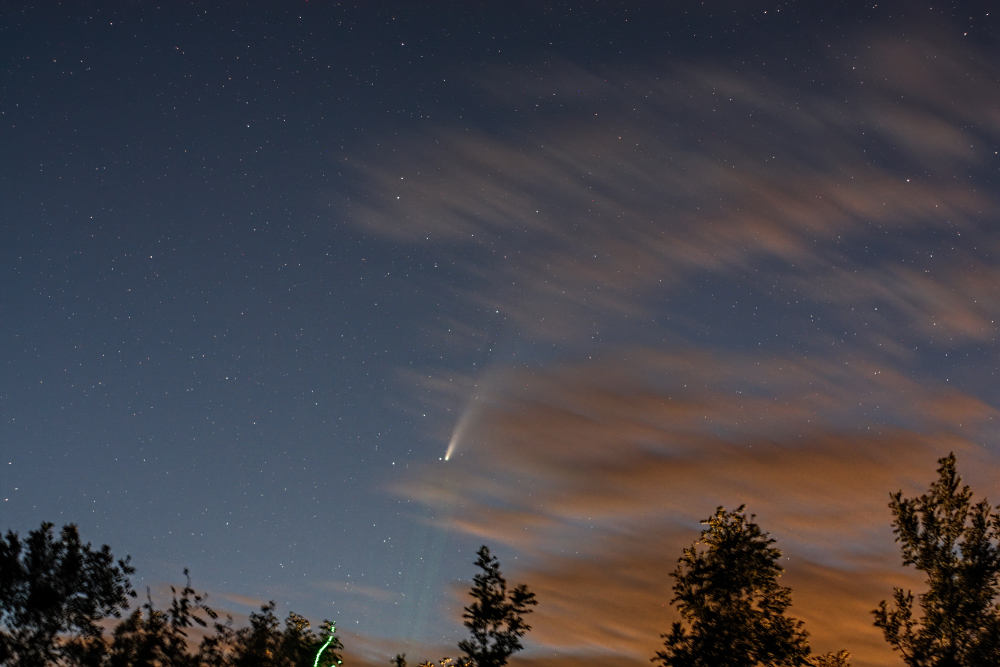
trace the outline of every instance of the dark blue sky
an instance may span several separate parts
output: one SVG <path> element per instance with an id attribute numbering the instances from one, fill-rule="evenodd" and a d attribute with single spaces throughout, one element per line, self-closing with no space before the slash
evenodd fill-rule
<path id="1" fill-rule="evenodd" d="M 461 636 L 459 588 L 481 541 L 497 549 L 505 568 L 540 591 L 535 656 L 596 649 L 643 662 L 670 621 L 644 591 L 667 600 L 669 587 L 623 553 L 672 563 L 699 520 L 720 504 L 757 500 L 775 535 L 821 571 L 791 572 L 819 596 L 831 573 L 895 562 L 882 497 L 902 484 L 931 479 L 935 455 L 954 449 L 976 466 L 984 493 L 999 457 L 995 428 L 998 166 L 997 20 L 987 5 L 887 3 L 449 3 L 348 5 L 315 0 L 295 3 L 131 3 L 6 5 L 0 15 L 0 526 L 25 533 L 43 521 L 79 524 L 84 538 L 132 555 L 142 586 L 178 582 L 185 567 L 222 608 L 244 613 L 268 598 L 317 620 L 330 617 L 374 655 L 409 646 L 452 645 Z M 603 598 L 629 601 L 620 629 L 581 640 L 578 623 Z M 821 525 L 839 502 L 854 519 L 840 552 L 802 526 Z M 841 464 L 839 489 L 807 494 L 800 480 Z M 820 616 L 819 643 L 850 639 L 853 621 Z M 587 595 L 591 569 L 618 557 L 620 571 Z M 885 649 L 866 638 L 853 650 L 863 664 L 884 664 Z M 439 461 L 453 439 L 457 457 Z"/>

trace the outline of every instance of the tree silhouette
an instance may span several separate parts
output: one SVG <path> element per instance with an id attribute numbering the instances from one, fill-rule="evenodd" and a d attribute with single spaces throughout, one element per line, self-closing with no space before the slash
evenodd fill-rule
<path id="1" fill-rule="evenodd" d="M 0 663 L 7 667 L 41 667 L 69 660 L 82 664 L 89 664 L 100 658 L 103 632 L 96 622 L 109 616 L 119 618 L 128 605 L 128 598 L 136 596 L 127 576 L 134 572 L 127 557 L 116 562 L 107 544 L 96 550 L 81 541 L 75 524 L 64 525 L 58 538 L 54 536 L 52 523 L 42 523 L 38 530 L 31 531 L 23 542 L 10 530 L 0 542 Z"/>
<path id="2" fill-rule="evenodd" d="M 147 602 L 137 609 L 115 628 L 106 650 L 107 655 L 101 663 L 92 662 L 88 664 L 109 667 L 198 667 L 201 663 L 199 656 L 190 651 L 188 629 L 195 627 L 207 627 L 207 621 L 195 612 L 200 612 L 212 621 L 218 616 L 206 603 L 207 596 L 196 592 L 191 586 L 189 573 L 185 568 L 186 584 L 179 594 L 175 588 L 171 586 L 172 600 L 168 610 L 157 610 L 147 588 Z"/>
<path id="3" fill-rule="evenodd" d="M 714 516 L 703 522 L 709 526 L 701 532 L 700 540 L 684 551 L 672 575 L 675 579 L 673 603 L 691 628 L 686 630 L 681 622 L 674 622 L 670 633 L 663 635 L 664 647 L 652 660 L 666 667 L 723 667 L 786 666 L 806 664 L 809 648 L 801 622 L 784 615 L 791 602 L 791 589 L 779 585 L 777 579 L 783 571 L 778 562 L 782 552 L 771 546 L 774 542 L 740 507 L 732 513 L 719 506 Z"/>
<path id="4" fill-rule="evenodd" d="M 49 523 L 44 523 L 23 541 L 11 530 L 0 541 L 0 664 L 4 667 L 49 667 L 57 664 L 78 667 L 332 667 L 343 663 L 338 651 L 343 649 L 333 623 L 325 621 L 318 636 L 305 618 L 291 611 L 280 630 L 272 601 L 250 616 L 250 626 L 234 630 L 231 617 L 226 624 L 214 623 L 214 633 L 204 636 L 197 651 L 193 651 L 193 639 L 188 633 L 190 628 L 205 627 L 218 616 L 206 603 L 207 595 L 195 592 L 186 569 L 187 584 L 179 591 L 173 587 L 170 607 L 157 610 L 147 589 L 147 601 L 117 625 L 106 639 L 98 622 L 110 617 L 119 618 L 128 607 L 128 598 L 136 596 L 127 577 L 135 572 L 127 559 L 115 561 L 107 545 L 96 551 L 81 542 L 75 525 L 64 526 L 57 540 Z"/>
<path id="5" fill-rule="evenodd" d="M 876 626 L 882 629 L 885 638 L 910 667 L 975 667 L 1000 664 L 1000 550 L 1000 519 L 985 499 L 972 506 L 972 493 L 957 474 L 955 455 L 939 459 L 938 477 L 928 492 L 916 498 L 904 499 L 901 491 L 891 495 L 894 531 L 901 548 L 904 566 L 912 566 L 927 574 L 927 591 L 918 597 L 923 616 L 919 621 L 913 617 L 913 593 L 894 588 L 894 608 L 884 600 L 874 612 Z"/>
<path id="6" fill-rule="evenodd" d="M 233 630 L 231 617 L 226 624 L 216 623 L 215 634 L 204 638 L 200 650 L 200 658 L 206 667 L 327 667 L 341 664 L 341 656 L 337 651 L 344 646 L 335 635 L 335 625 L 327 621 L 322 625 L 323 635 L 319 637 L 311 630 L 309 620 L 291 611 L 285 621 L 284 630 L 279 629 L 279 622 L 274 612 L 275 602 L 269 602 L 250 615 L 250 626 Z"/>
<path id="7" fill-rule="evenodd" d="M 807 664 L 813 667 L 850 667 L 849 661 L 850 653 L 844 650 L 834 653 L 829 653 L 819 656 L 814 656 L 809 659 Z"/>
<path id="8" fill-rule="evenodd" d="M 335 636 L 336 630 L 335 622 L 325 621 L 322 626 L 324 638 L 316 638 L 315 642 L 323 642 L 317 649 L 314 643 L 310 649 L 315 655 L 310 667 L 331 667 L 342 664 L 342 656 L 336 651 L 344 648 L 339 638 Z M 286 631 L 286 645 L 290 642 L 300 642 L 302 646 L 308 646 L 312 637 L 311 633 L 303 633 L 290 639 Z M 308 630 L 308 621 L 290 612 L 289 619 L 294 615 L 298 620 L 298 622 L 305 621 L 304 630 Z M 286 619 L 286 629 L 290 620 Z"/>
<path id="9" fill-rule="evenodd" d="M 482 571 L 475 575 L 470 594 L 475 601 L 463 611 L 464 625 L 470 630 L 471 638 L 459 642 L 458 648 L 465 653 L 465 661 L 477 667 L 503 667 L 511 655 L 523 648 L 520 639 L 532 628 L 524 622 L 524 616 L 533 611 L 528 607 L 538 605 L 534 594 L 522 583 L 509 592 L 496 557 L 492 556 L 487 546 L 483 545 L 478 551 L 475 565 Z"/>
<path id="10" fill-rule="evenodd" d="M 454 658 L 444 657 L 437 663 L 430 661 L 425 661 L 419 664 L 418 667 L 471 667 L 473 664 L 469 657 Z M 403 663 L 401 666 L 397 664 L 398 667 L 406 667 L 405 658 Z M 393 664 L 396 664 L 394 659 Z"/>

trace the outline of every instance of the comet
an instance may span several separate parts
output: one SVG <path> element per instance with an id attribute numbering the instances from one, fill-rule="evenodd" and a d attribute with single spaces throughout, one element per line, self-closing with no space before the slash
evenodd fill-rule
<path id="1" fill-rule="evenodd" d="M 448 462 L 456 450 L 461 440 L 462 440 L 469 425 L 472 421 L 476 411 L 474 406 L 471 402 L 466 408 L 456 424 L 448 445 L 444 460 Z"/>

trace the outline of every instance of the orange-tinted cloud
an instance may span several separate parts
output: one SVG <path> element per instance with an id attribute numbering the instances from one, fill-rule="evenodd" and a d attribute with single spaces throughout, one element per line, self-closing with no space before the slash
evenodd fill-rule
<path id="1" fill-rule="evenodd" d="M 722 358 L 692 349 L 666 353 L 630 349 L 627 362 L 574 365 L 512 373 L 497 384 L 454 461 L 430 468 L 401 491 L 433 508 L 450 528 L 522 554 L 528 560 L 511 577 L 528 582 L 541 598 L 532 639 L 544 652 L 614 654 L 636 660 L 651 654 L 672 618 L 669 574 L 682 548 L 697 538 L 698 522 L 717 507 L 746 504 L 785 551 L 788 582 L 797 590 L 794 614 L 808 622 L 818 650 L 850 649 L 859 665 L 892 665 L 891 653 L 871 625 L 870 610 L 889 596 L 893 585 L 914 586 L 914 579 L 899 566 L 887 505 L 889 491 L 917 492 L 933 479 L 936 458 L 954 449 L 971 470 L 996 458 L 970 440 L 989 428 L 997 413 L 992 407 L 940 385 L 916 382 L 866 359 L 836 360 Z M 980 493 L 997 490 L 976 477 Z"/>
<path id="2" fill-rule="evenodd" d="M 842 73 L 844 96 L 804 95 L 777 82 L 700 64 L 601 76 L 564 63 L 525 76 L 494 76 L 493 102 L 502 108 L 531 99 L 561 99 L 598 110 L 595 115 L 536 120 L 531 132 L 503 140 L 463 129 L 447 128 L 399 140 L 391 156 L 358 169 L 365 187 L 360 194 L 336 200 L 354 223 L 373 233 L 401 242 L 459 248 L 453 258 L 477 279 L 467 298 L 511 317 L 525 331 L 557 340 L 574 339 L 585 320 L 646 319 L 652 306 L 697 275 L 771 271 L 779 281 L 817 273 L 831 278 L 804 295 L 821 303 L 823 288 L 842 300 L 872 290 L 884 297 L 885 306 L 929 336 L 935 333 L 926 316 L 936 313 L 952 331 L 978 340 L 990 334 L 984 306 L 947 278 L 970 260 L 984 262 L 981 241 L 969 238 L 998 212 L 997 198 L 970 180 L 955 180 L 951 174 L 984 167 L 987 144 L 1000 133 L 995 119 L 1000 90 L 991 68 L 967 49 L 915 40 L 911 43 L 877 42 L 856 61 L 867 74 Z M 919 245 L 928 234 L 946 234 L 947 242 L 929 274 L 906 256 L 850 266 L 871 244 Z M 957 68 L 965 68 L 962 82 L 949 83 Z M 875 151 L 906 157 L 874 160 Z M 947 105 L 937 96 L 947 86 Z"/>
<path id="3" fill-rule="evenodd" d="M 528 582 L 541 598 L 525 663 L 559 665 L 586 659 L 625 665 L 647 663 L 672 618 L 669 571 L 716 506 L 746 504 L 786 553 L 786 580 L 795 590 L 793 615 L 806 620 L 817 651 L 850 650 L 861 667 L 898 662 L 871 624 L 870 611 L 898 585 L 915 586 L 919 580 L 899 566 L 887 505 L 889 491 L 918 492 L 933 479 L 936 458 L 954 450 L 978 494 L 999 495 L 985 471 L 996 469 L 996 410 L 989 396 L 956 387 L 919 355 L 994 342 L 1000 278 L 995 267 L 997 195 L 977 178 L 994 158 L 988 147 L 1000 137 L 1000 81 L 993 63 L 965 45 L 918 37 L 907 40 L 864 40 L 830 48 L 855 49 L 827 88 L 794 86 L 751 71 L 698 62 L 600 74 L 559 62 L 519 75 L 492 76 L 489 102 L 502 111 L 536 104 L 547 109 L 502 136 L 450 127 L 403 139 L 359 168 L 360 192 L 327 198 L 356 225 L 384 239 L 439 250 L 470 278 L 464 301 L 504 317 L 518 339 L 550 343 L 559 352 L 537 363 L 470 374 L 407 372 L 408 382 L 419 384 L 431 431 L 444 444 L 465 414 L 456 457 L 402 481 L 396 491 L 429 507 L 439 525 L 519 555 L 509 578 Z M 809 312 L 810 329 L 784 332 L 789 342 L 740 353 L 689 344 L 677 323 L 698 324 L 699 305 L 673 306 L 705 281 L 755 284 L 759 301 Z M 488 337 L 474 327 L 451 320 L 432 333 L 460 345 L 477 345 Z"/>

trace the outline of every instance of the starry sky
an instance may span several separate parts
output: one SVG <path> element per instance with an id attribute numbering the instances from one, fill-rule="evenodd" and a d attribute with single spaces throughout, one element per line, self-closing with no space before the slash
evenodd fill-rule
<path id="1" fill-rule="evenodd" d="M 888 492 L 916 493 L 933 479 L 937 458 L 953 450 L 976 495 L 1000 500 L 997 380 L 1000 303 L 1000 74 L 996 18 L 988 3 L 637 2 L 348 3 L 310 2 L 141 2 L 4 4 L 0 26 L 0 527 L 25 533 L 45 521 L 78 524 L 85 539 L 133 557 L 136 588 L 160 596 L 190 568 L 194 586 L 239 620 L 267 599 L 312 618 L 336 620 L 354 664 L 382 664 L 398 650 L 418 659 L 454 654 L 476 547 L 490 544 L 512 583 L 527 582 L 540 601 L 520 664 L 559 666 L 597 659 L 623 667 L 647 664 L 673 619 L 669 572 L 715 507 L 745 504 L 784 552 L 785 577 L 816 652 L 848 649 L 861 667 L 898 664 L 869 615 L 894 585 L 920 586 L 893 544 Z"/>

